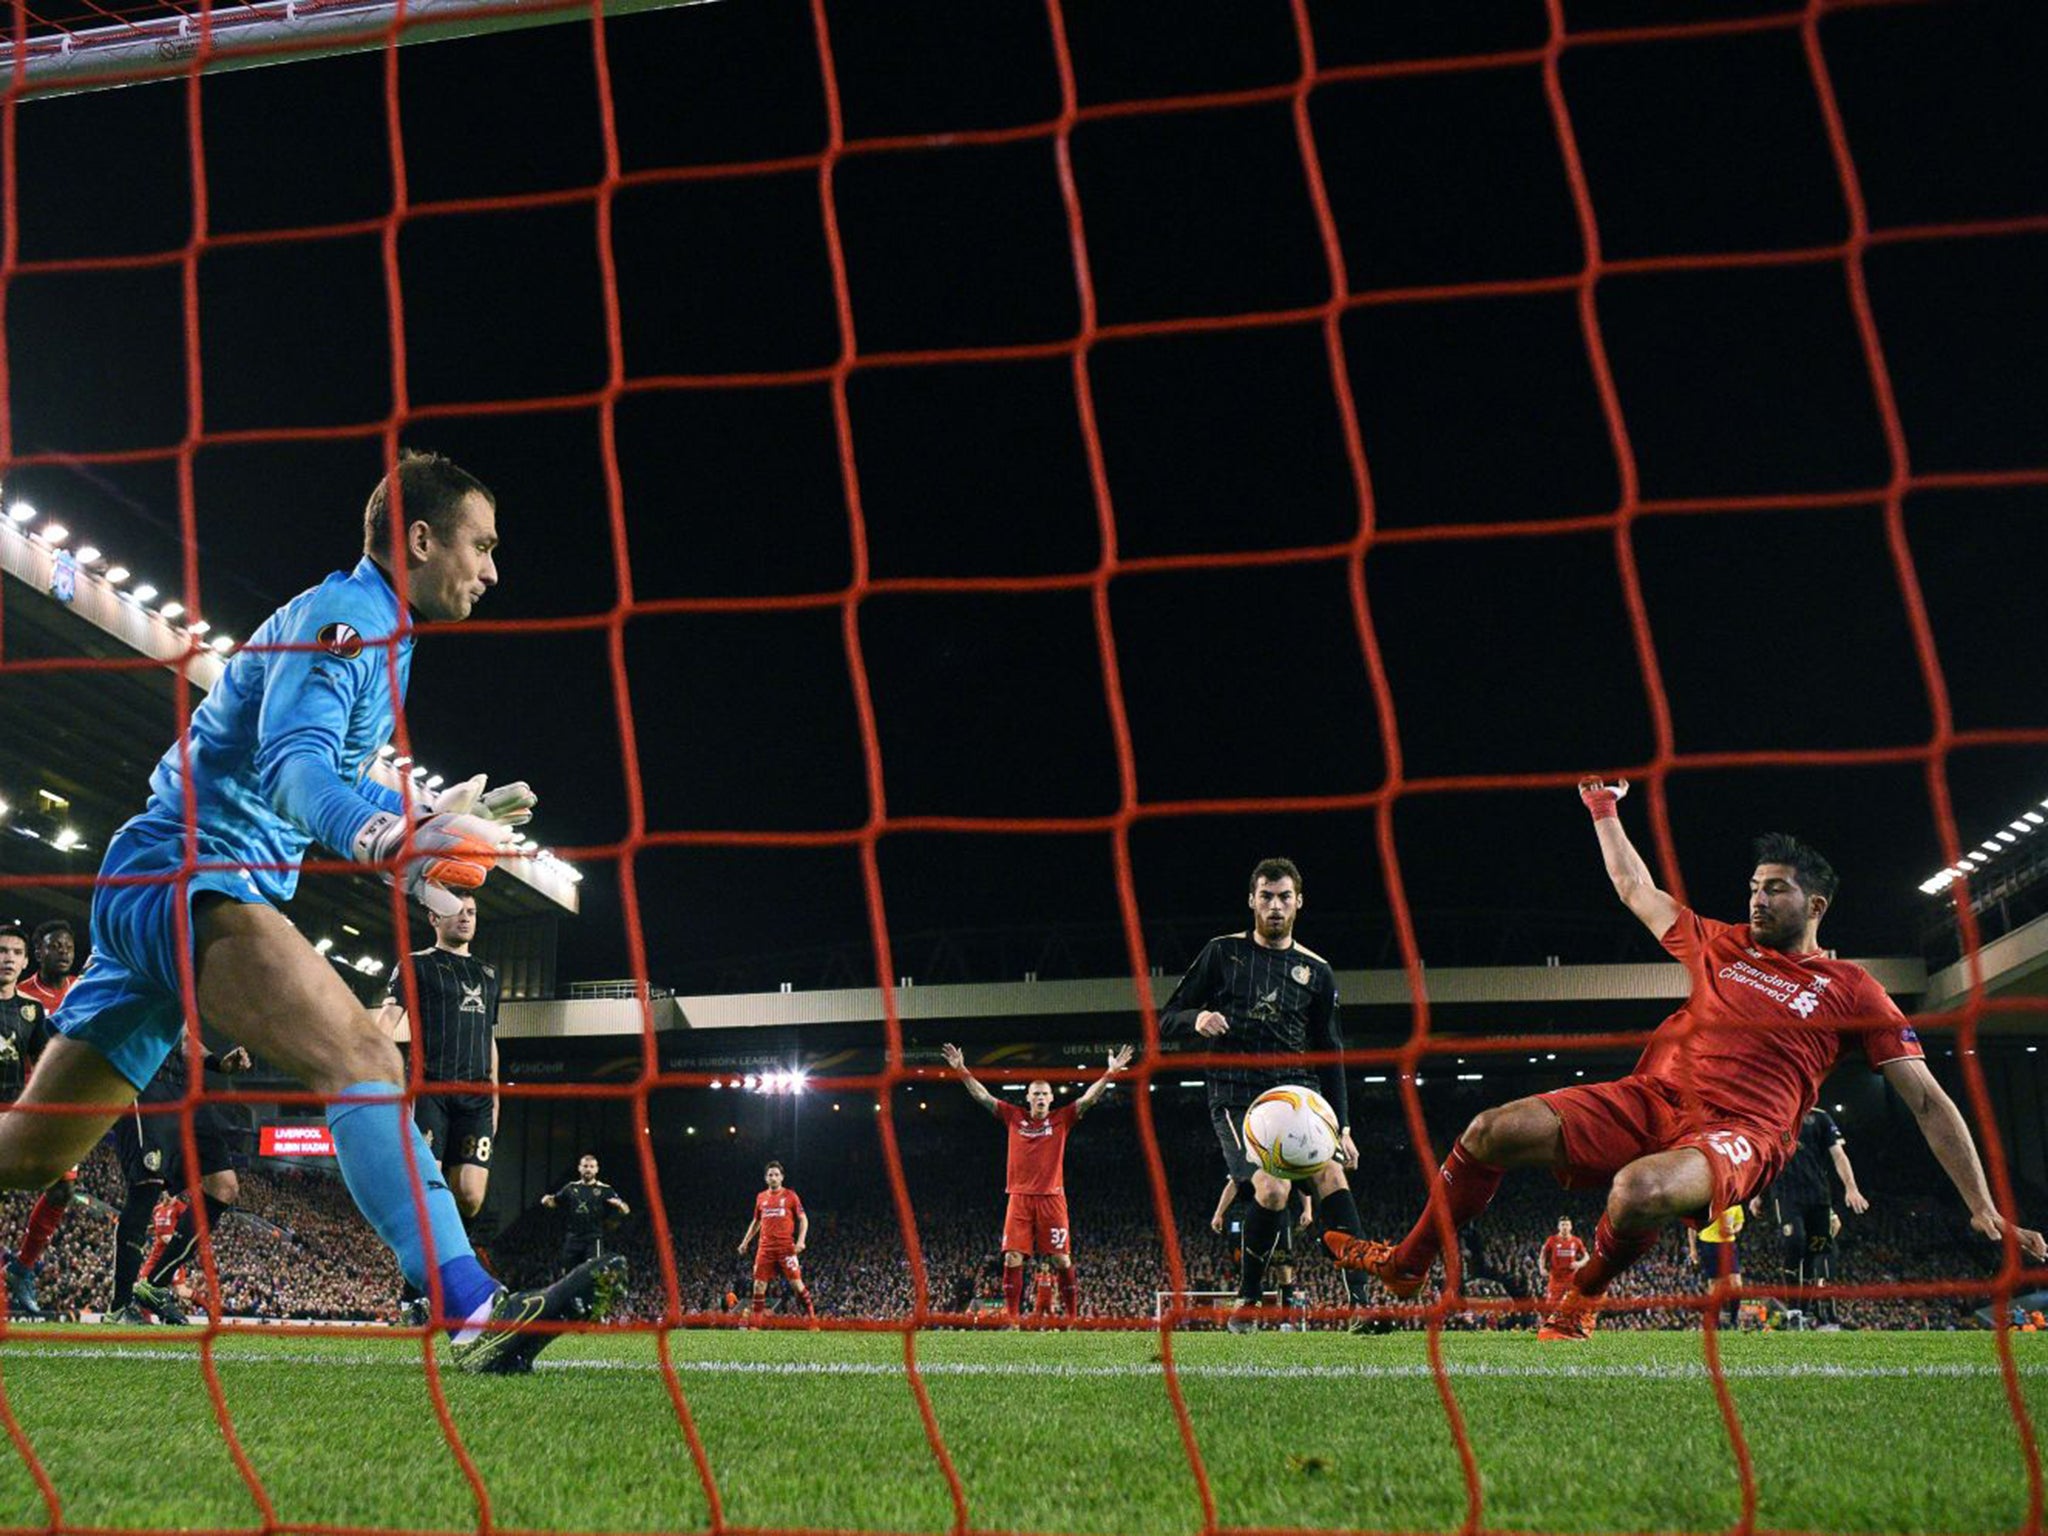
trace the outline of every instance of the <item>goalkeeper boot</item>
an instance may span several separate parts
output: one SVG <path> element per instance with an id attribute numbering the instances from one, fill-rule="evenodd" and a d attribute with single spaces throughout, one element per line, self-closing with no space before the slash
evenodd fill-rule
<path id="1" fill-rule="evenodd" d="M 23 1266 L 11 1252 L 5 1262 L 6 1299 L 9 1314 L 17 1318 L 39 1318 L 43 1315 L 36 1292 L 34 1268 Z"/>
<path id="2" fill-rule="evenodd" d="M 1398 1267 L 1394 1261 L 1395 1245 L 1355 1237 L 1333 1230 L 1325 1230 L 1323 1240 L 1339 1269 L 1369 1274 L 1397 1299 L 1410 1299 L 1420 1292 L 1427 1274 L 1410 1273 Z"/>
<path id="3" fill-rule="evenodd" d="M 134 1302 L 151 1312 L 162 1323 L 172 1325 L 186 1325 L 189 1321 L 189 1317 L 178 1299 L 168 1286 L 155 1284 L 147 1280 L 137 1279 L 133 1292 Z"/>
<path id="4" fill-rule="evenodd" d="M 1593 1335 L 1598 1307 L 1598 1299 L 1585 1297 L 1574 1288 L 1567 1288 L 1556 1307 L 1543 1321 L 1537 1335 L 1539 1342 L 1585 1342 Z"/>
<path id="5" fill-rule="evenodd" d="M 603 1320 L 622 1291 L 627 1267 L 622 1255 L 610 1255 L 581 1264 L 551 1286 L 513 1292 L 500 1290 L 487 1318 L 473 1338 L 450 1345 L 454 1362 L 462 1371 L 480 1374 L 521 1374 L 531 1370 L 534 1357 L 558 1335 L 551 1331 L 536 1331 L 532 1325 Z"/>

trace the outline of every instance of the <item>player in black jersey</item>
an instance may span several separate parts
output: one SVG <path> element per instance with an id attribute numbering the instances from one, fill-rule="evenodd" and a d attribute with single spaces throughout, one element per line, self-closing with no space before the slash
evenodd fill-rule
<path id="1" fill-rule="evenodd" d="M 415 1118 L 430 1149 L 438 1156 L 463 1217 L 474 1217 L 484 1204 L 496 1125 L 499 1058 L 495 1035 L 499 1006 L 500 979 L 496 968 L 469 953 L 477 925 L 475 898 L 463 895 L 453 915 L 429 914 L 437 942 L 410 957 L 418 993 L 419 1016 L 412 1031 L 411 1051 L 421 1060 L 421 1078 L 428 1088 L 445 1083 L 492 1084 L 492 1090 L 456 1093 L 423 1092 L 415 1101 Z M 408 1027 L 400 972 L 394 971 L 385 1013 L 386 1024 L 396 1033 Z"/>
<path id="2" fill-rule="evenodd" d="M 1291 860 L 1262 860 L 1252 871 L 1248 901 L 1254 920 L 1249 931 L 1217 937 L 1206 944 L 1159 1015 L 1162 1038 L 1197 1036 L 1218 1050 L 1272 1057 L 1272 1064 L 1211 1067 L 1206 1071 L 1211 1118 L 1229 1175 L 1250 1198 L 1244 1219 L 1238 1308 L 1256 1304 L 1263 1294 L 1266 1268 L 1276 1246 L 1290 1185 L 1258 1169 L 1245 1150 L 1240 1128 L 1244 1110 L 1265 1090 L 1279 1085 L 1319 1085 L 1341 1126 L 1337 1159 L 1313 1176 L 1315 1204 L 1327 1230 L 1358 1236 L 1360 1221 L 1345 1170 L 1357 1166 L 1358 1154 L 1350 1128 L 1345 1073 L 1341 1058 L 1309 1070 L 1301 1059 L 1307 1051 L 1342 1052 L 1336 981 L 1329 963 L 1294 940 L 1295 923 L 1304 904 L 1302 876 Z M 1347 1272 L 1347 1286 L 1354 1305 L 1370 1304 L 1365 1277 Z"/>
<path id="3" fill-rule="evenodd" d="M 182 1113 L 146 1112 L 149 1106 L 176 1103 L 187 1098 L 188 1068 L 183 1044 L 172 1051 L 131 1108 L 117 1120 L 111 1132 L 123 1169 L 127 1193 L 117 1222 L 112 1296 L 105 1321 L 124 1326 L 187 1322 L 187 1317 L 171 1287 L 171 1278 L 192 1259 L 198 1245 L 198 1216 L 189 1199 L 173 1234 L 145 1275 L 142 1267 L 152 1245 L 152 1219 L 159 1200 L 167 1190 L 186 1191 Z M 209 1231 L 217 1231 L 220 1221 L 240 1197 L 234 1155 L 245 1125 L 239 1109 L 202 1100 L 191 1111 L 198 1161 L 199 1185 Z M 252 1066 L 248 1051 L 237 1046 L 222 1055 L 206 1052 L 203 1069 L 232 1076 Z"/>
<path id="4" fill-rule="evenodd" d="M 1778 1228 L 1781 1244 L 1781 1262 L 1786 1278 L 1803 1285 L 1826 1286 L 1832 1283 L 1840 1219 L 1833 1208 L 1830 1165 L 1843 1182 L 1844 1202 L 1852 1213 L 1861 1214 L 1869 1209 L 1847 1154 L 1845 1137 L 1830 1115 L 1816 1106 L 1802 1120 L 1794 1152 L 1763 1200 Z M 1807 1303 L 1814 1320 L 1822 1327 L 1839 1327 L 1839 1313 L 1833 1298 L 1825 1295 Z"/>
<path id="5" fill-rule="evenodd" d="M 578 1178 L 555 1193 L 542 1196 L 542 1205 L 548 1208 L 565 1207 L 567 1222 L 557 1273 L 565 1273 L 585 1261 L 604 1257 L 604 1226 L 609 1211 L 621 1216 L 630 1215 L 630 1208 L 611 1186 L 598 1180 L 599 1159 L 587 1153 L 578 1160 Z"/>
<path id="6" fill-rule="evenodd" d="M 436 944 L 410 956 L 420 1012 L 414 1029 L 403 1003 L 403 972 L 394 968 L 383 1018 L 395 1040 L 411 1036 L 410 1053 L 421 1063 L 421 1080 L 429 1090 L 437 1083 L 498 1083 L 499 1059 L 495 1033 L 498 1017 L 500 981 L 496 968 L 470 955 L 478 921 L 474 896 L 461 895 L 452 913 L 428 912 Z M 481 1211 L 485 1198 L 499 1105 L 494 1091 L 437 1093 L 428 1090 L 414 1099 L 414 1118 L 427 1145 L 441 1163 L 449 1188 L 466 1224 Z M 408 1283 L 401 1301 L 401 1316 L 413 1323 L 424 1322 L 426 1296 Z"/>

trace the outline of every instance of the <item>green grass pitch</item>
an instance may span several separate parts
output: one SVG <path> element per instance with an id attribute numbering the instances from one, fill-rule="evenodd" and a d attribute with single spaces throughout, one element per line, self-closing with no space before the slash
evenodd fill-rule
<path id="1" fill-rule="evenodd" d="M 1833 1531 L 1999 1531 L 2025 1525 L 2029 1480 L 1989 1334 L 1848 1334 L 1725 1337 L 1722 1353 L 1755 1468 L 1759 1527 Z M 1719 1531 L 1740 1521 L 1740 1481 L 1695 1334 L 1603 1334 L 1584 1346 L 1539 1345 L 1527 1334 L 1446 1336 L 1443 1349 L 1483 1477 L 1483 1528 L 1554 1531 Z M 1179 1334 L 1174 1354 L 1222 1526 L 1456 1531 L 1468 1519 L 1464 1479 L 1420 1335 L 1267 1334 Z M 917 1353 L 975 1531 L 1198 1532 L 1203 1511 L 1164 1386 L 1156 1334 L 936 1333 L 918 1336 Z M 955 1510 L 906 1381 L 900 1335 L 686 1331 L 670 1335 L 671 1358 L 703 1439 L 728 1525 L 943 1532 L 955 1528 Z M 476 1531 L 480 1509 L 436 1419 L 416 1340 L 355 1329 L 329 1338 L 225 1336 L 214 1347 L 220 1381 L 240 1442 L 281 1523 Z M 710 1508 L 645 1333 L 562 1339 L 527 1379 L 444 1377 L 450 1416 L 486 1488 L 495 1527 L 589 1532 L 705 1530 Z M 193 1333 L 165 1330 L 161 1343 L 118 1343 L 83 1327 L 0 1343 L 0 1388 L 55 1487 L 64 1526 L 256 1529 L 261 1519 L 215 1421 Z M 18 1455 L 0 1471 L 0 1526 L 48 1529 L 50 1511 Z M 2048 1344 L 2015 1336 L 2023 1393 L 2035 1420 L 2048 1408 Z"/>

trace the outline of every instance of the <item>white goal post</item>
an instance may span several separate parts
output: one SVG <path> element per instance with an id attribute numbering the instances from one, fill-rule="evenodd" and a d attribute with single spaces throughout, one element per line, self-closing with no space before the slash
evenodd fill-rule
<path id="1" fill-rule="evenodd" d="M 383 47 L 395 22 L 398 42 L 409 44 L 591 19 L 600 3 L 605 17 L 704 3 L 710 0 L 428 0 L 215 0 L 203 24 L 199 6 L 187 13 L 167 5 L 160 15 L 134 17 L 97 28 L 32 36 L 4 61 L 5 80 L 23 96 L 44 96 L 183 76 L 205 49 L 199 68 L 206 72 L 279 64 Z"/>

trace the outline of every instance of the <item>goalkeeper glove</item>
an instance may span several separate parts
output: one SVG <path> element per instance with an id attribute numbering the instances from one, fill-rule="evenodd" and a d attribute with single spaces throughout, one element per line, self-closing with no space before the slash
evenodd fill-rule
<path id="1" fill-rule="evenodd" d="M 444 789 L 435 798 L 432 808 L 436 813 L 471 815 L 506 826 L 520 826 L 530 821 L 537 798 L 523 781 L 486 789 L 487 775 L 480 774 Z"/>
<path id="2" fill-rule="evenodd" d="M 508 847 L 511 834 L 506 827 L 474 815 L 435 813 L 410 823 L 399 813 L 379 812 L 362 825 L 353 839 L 352 856 L 358 863 L 398 867 L 386 873 L 431 911 L 445 917 L 461 910 L 455 892 L 478 889 Z M 404 855 L 409 831 L 411 856 Z"/>
<path id="3" fill-rule="evenodd" d="M 1618 817 L 1618 801 L 1626 796 L 1629 788 L 1627 780 L 1619 780 L 1610 787 L 1597 777 L 1590 777 L 1580 781 L 1578 788 L 1580 797 L 1595 822 Z"/>

